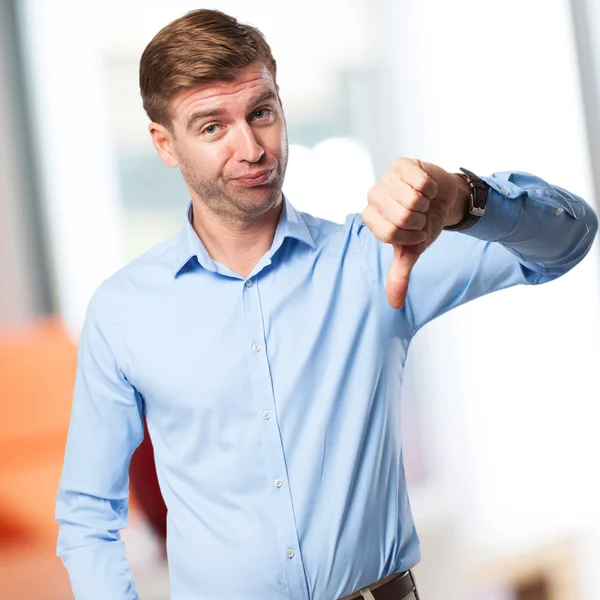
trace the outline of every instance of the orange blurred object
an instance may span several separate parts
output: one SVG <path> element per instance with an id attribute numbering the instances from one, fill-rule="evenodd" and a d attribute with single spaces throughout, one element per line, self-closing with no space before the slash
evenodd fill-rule
<path id="1" fill-rule="evenodd" d="M 11 528 L 21 540 L 56 539 L 57 529 L 53 516 L 56 493 L 62 465 L 70 415 L 71 403 L 77 360 L 77 349 L 58 320 L 48 318 L 17 330 L 0 333 L 0 473 L 0 522 L 13 524 Z M 4 535 L 0 535 L 0 544 L 4 543 Z"/>
<path id="2" fill-rule="evenodd" d="M 59 318 L 48 317 L 13 329 L 0 331 L 0 598 L 10 600 L 50 600 L 71 598 L 68 576 L 55 552 L 58 527 L 54 519 L 56 495 L 64 458 L 77 364 L 77 349 Z M 152 445 L 146 431 L 146 437 L 132 459 L 131 478 L 132 482 L 131 511 L 142 511 L 159 536 L 164 540 L 166 511 L 156 477 Z M 136 501 L 136 490 L 140 499 Z"/>
<path id="3" fill-rule="evenodd" d="M 55 499 L 63 461 L 77 360 L 77 350 L 59 320 L 54 318 L 45 318 L 36 322 L 0 332 L 0 597 L 12 600 L 32 600 L 70 597 L 67 573 L 55 553 L 58 528 L 54 520 Z"/>
<path id="4" fill-rule="evenodd" d="M 60 320 L 52 316 L 9 330 L 0 331 L 0 598 L 8 600 L 49 600 L 71 598 L 68 576 L 55 552 L 58 527 L 54 519 L 56 495 L 64 458 L 77 364 L 77 349 Z M 141 510 L 159 535 L 164 538 L 164 523 L 166 512 L 156 477 L 152 447 L 147 432 L 145 439 L 132 460 L 132 484 L 131 511 Z M 136 490 L 142 501 L 135 501 Z"/>

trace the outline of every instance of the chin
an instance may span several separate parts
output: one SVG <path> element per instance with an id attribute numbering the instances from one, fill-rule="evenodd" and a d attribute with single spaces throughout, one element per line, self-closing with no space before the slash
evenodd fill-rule
<path id="1" fill-rule="evenodd" d="M 276 189 L 272 188 L 268 189 L 260 189 L 254 188 L 248 190 L 242 197 L 238 196 L 238 207 L 249 214 L 263 214 L 279 204 L 281 197 L 281 189 Z"/>

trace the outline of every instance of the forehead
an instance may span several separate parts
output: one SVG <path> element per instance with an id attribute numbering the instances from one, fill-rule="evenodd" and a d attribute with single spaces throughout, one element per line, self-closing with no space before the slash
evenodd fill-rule
<path id="1" fill-rule="evenodd" d="M 209 82 L 181 92 L 171 100 L 171 110 L 174 120 L 184 123 L 190 114 L 199 109 L 224 109 L 242 107 L 248 102 L 266 91 L 276 89 L 272 76 L 265 67 L 250 65 L 241 71 L 239 75 L 232 81 L 217 81 Z"/>

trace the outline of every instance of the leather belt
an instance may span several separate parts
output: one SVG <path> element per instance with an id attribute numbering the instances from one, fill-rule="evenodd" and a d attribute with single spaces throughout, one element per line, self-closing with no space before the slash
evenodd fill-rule
<path id="1" fill-rule="evenodd" d="M 399 573 L 395 573 L 352 594 L 339 600 L 402 600 L 408 596 L 413 591 L 417 600 L 419 599 L 415 581 L 410 570 Z"/>

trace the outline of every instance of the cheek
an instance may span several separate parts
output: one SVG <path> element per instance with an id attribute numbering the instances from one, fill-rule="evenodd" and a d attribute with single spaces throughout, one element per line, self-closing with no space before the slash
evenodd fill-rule
<path id="1" fill-rule="evenodd" d="M 286 143 L 286 134 L 285 127 L 273 127 L 264 138 L 263 145 L 268 151 L 271 154 L 279 156 L 285 153 Z"/>
<path id="2" fill-rule="evenodd" d="M 227 161 L 227 157 L 223 151 L 215 143 L 209 147 L 189 145 L 182 149 L 180 156 L 181 160 L 181 164 L 188 172 L 192 172 L 204 178 L 214 176 L 220 174 L 226 166 Z"/>

